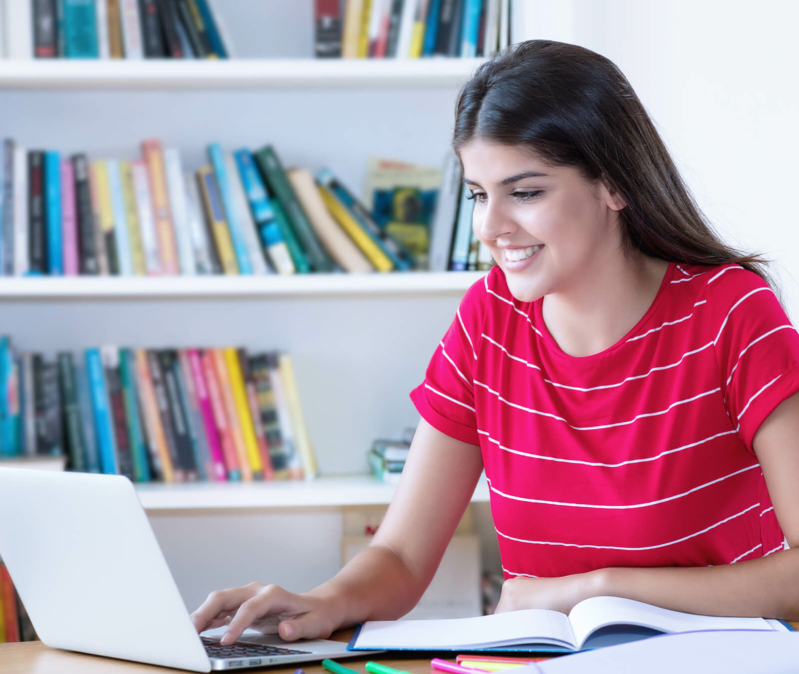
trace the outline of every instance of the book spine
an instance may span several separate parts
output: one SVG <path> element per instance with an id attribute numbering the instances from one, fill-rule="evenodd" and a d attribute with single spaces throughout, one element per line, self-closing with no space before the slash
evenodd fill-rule
<path id="1" fill-rule="evenodd" d="M 47 440 L 46 436 L 45 417 L 44 383 L 43 378 L 44 365 L 42 355 L 35 352 L 32 356 L 33 388 L 33 410 L 35 430 L 35 435 L 34 446 L 36 455 L 44 454 L 46 451 L 46 444 Z"/>
<path id="2" fill-rule="evenodd" d="M 95 59 L 99 57 L 95 0 L 62 0 L 64 10 L 64 55 L 68 58 L 82 58 Z M 103 0 L 96 0 L 101 4 Z"/>
<path id="3" fill-rule="evenodd" d="M 425 30 L 423 38 L 422 56 L 427 57 L 432 56 L 435 52 L 440 21 L 440 17 L 442 0 L 430 0 L 430 7 L 428 13 Z"/>
<path id="4" fill-rule="evenodd" d="M 94 414 L 96 433 L 98 442 L 101 468 L 104 474 L 117 474 L 117 462 L 115 441 L 109 402 L 100 350 L 93 348 L 86 351 L 85 357 Z"/>
<path id="5" fill-rule="evenodd" d="M 252 154 L 246 149 L 240 149 L 235 155 L 241 178 L 262 243 L 277 272 L 283 274 L 291 274 L 297 271 L 294 260 L 299 257 L 304 261 L 305 271 L 308 271 L 305 257 L 285 218 L 282 223 L 278 222 L 275 203 L 270 200 L 266 187 L 256 167 Z"/>
<path id="6" fill-rule="evenodd" d="M 185 275 L 196 275 L 196 270 L 192 247 L 191 234 L 189 229 L 187 201 L 181 160 L 179 150 L 172 148 L 164 149 L 165 172 L 170 202 L 172 206 L 172 211 L 179 263 L 181 273 Z"/>
<path id="7" fill-rule="evenodd" d="M 14 181 L 15 142 L 10 139 L 6 139 L 3 144 L 3 151 L 0 187 L 0 228 L 2 232 L 2 255 L 0 271 L 3 275 L 14 276 L 14 255 L 15 251 L 14 238 L 15 233 L 14 212 L 14 196 L 15 192 Z"/>
<path id="8" fill-rule="evenodd" d="M 130 349 L 119 349 L 119 374 L 122 392 L 122 399 L 127 420 L 128 441 L 131 451 L 135 482 L 149 482 L 151 478 L 147 447 L 145 442 L 138 402 L 135 359 Z"/>
<path id="9" fill-rule="evenodd" d="M 110 43 L 109 0 L 94 0 L 94 8 L 95 14 L 94 18 L 96 26 L 97 40 L 97 58 L 105 60 L 110 59 Z"/>
<path id="10" fill-rule="evenodd" d="M 366 49 L 362 57 L 375 58 L 377 55 L 377 48 L 380 31 L 383 0 L 370 0 L 369 5 L 369 13 L 368 20 L 364 21 L 364 25 L 366 42 Z"/>
<path id="11" fill-rule="evenodd" d="M 143 246 L 135 184 L 130 161 L 119 161 L 119 169 L 125 214 L 128 230 L 128 238 L 132 269 L 133 274 L 142 276 L 147 274 L 147 270 Z"/>
<path id="12" fill-rule="evenodd" d="M 234 446 L 232 434 L 230 429 L 217 375 L 213 352 L 209 349 L 202 352 L 201 359 L 209 398 L 219 436 L 220 443 L 229 481 L 238 481 L 242 479 L 242 469 L 240 468 L 236 450 Z"/>
<path id="13" fill-rule="evenodd" d="M 143 155 L 149 170 L 151 194 L 161 257 L 161 270 L 167 274 L 178 274 L 179 272 L 175 239 L 165 175 L 163 149 L 161 143 L 158 139 L 150 139 L 142 142 Z"/>
<path id="14" fill-rule="evenodd" d="M 147 438 L 152 470 L 155 474 L 154 479 L 160 479 L 165 483 L 174 483 L 174 470 L 172 465 L 160 416 L 154 387 L 150 371 L 147 353 L 145 349 L 136 349 L 134 353 L 135 357 L 140 407 L 142 411 L 145 431 Z"/>
<path id="15" fill-rule="evenodd" d="M 171 350 L 162 350 L 160 354 L 166 392 L 175 435 L 175 439 L 181 463 L 186 469 L 186 480 L 191 481 L 197 481 L 200 477 L 195 453 L 189 428 L 190 421 L 180 393 L 179 374 L 176 368 L 177 358 L 175 353 Z"/>
<path id="16" fill-rule="evenodd" d="M 46 224 L 44 182 L 44 151 L 30 151 L 29 156 L 29 185 L 30 189 L 29 200 L 29 273 L 33 275 L 40 275 L 45 273 L 47 269 L 46 246 Z"/>
<path id="17" fill-rule="evenodd" d="M 36 421 L 36 415 L 33 354 L 24 352 L 22 356 L 23 364 L 22 374 L 23 378 L 23 433 L 25 440 L 25 454 L 29 456 L 37 454 Z"/>
<path id="18" fill-rule="evenodd" d="M 142 40 L 142 34 L 141 17 L 139 7 L 138 0 L 119 0 L 121 12 L 121 22 L 123 42 L 124 54 L 125 59 L 138 60 L 144 58 L 144 54 Z"/>
<path id="19" fill-rule="evenodd" d="M 192 0 L 192 3 L 195 5 L 200 16 L 211 48 L 217 58 L 225 59 L 229 58 L 228 50 L 225 45 L 218 26 L 207 0 Z"/>
<path id="20" fill-rule="evenodd" d="M 287 402 L 292 421 L 292 425 L 295 430 L 297 445 L 302 462 L 304 477 L 311 480 L 318 475 L 318 466 L 310 436 L 300 400 L 292 359 L 288 354 L 283 353 L 279 355 L 278 365 L 282 379 Z"/>
<path id="21" fill-rule="evenodd" d="M 388 41 L 394 19 L 393 10 L 393 0 L 382 0 L 380 24 L 379 32 L 374 56 L 377 58 L 386 58 L 388 50 Z"/>
<path id="22" fill-rule="evenodd" d="M 462 186 L 458 219 L 452 251 L 452 258 L 450 262 L 450 271 L 465 271 L 468 261 L 469 244 L 472 227 L 472 218 L 474 203 L 469 197 L 469 190 Z"/>
<path id="23" fill-rule="evenodd" d="M 264 480 L 274 479 L 274 470 L 271 462 L 269 448 L 261 418 L 255 385 L 250 367 L 249 360 L 246 350 L 242 348 L 237 350 L 239 365 L 245 388 L 248 406 L 262 466 Z"/>
<path id="24" fill-rule="evenodd" d="M 29 204 L 27 156 L 27 150 L 17 144 L 15 148 L 14 159 L 14 194 L 13 198 L 14 214 L 14 275 L 21 276 L 28 273 L 28 253 L 29 225 L 28 208 Z"/>
<path id="25" fill-rule="evenodd" d="M 95 473 L 101 473 L 100 457 L 98 452 L 97 439 L 92 407 L 92 401 L 88 376 L 85 362 L 79 359 L 74 363 L 75 381 L 80 417 L 82 438 L 85 446 L 85 467 L 88 472 Z"/>
<path id="26" fill-rule="evenodd" d="M 425 30 L 430 3 L 430 0 L 419 0 L 416 7 L 416 14 L 414 18 L 411 37 L 410 49 L 409 54 L 411 58 L 418 58 L 422 56 Z"/>
<path id="27" fill-rule="evenodd" d="M 0 339 L 0 456 L 12 456 L 16 454 L 16 449 L 11 441 L 9 430 L 9 423 L 8 394 L 11 371 L 9 364 L 11 360 L 9 338 L 3 335 Z"/>
<path id="28" fill-rule="evenodd" d="M 198 169 L 199 184 L 207 217 L 211 227 L 221 267 L 223 273 L 233 275 L 238 274 L 238 266 L 227 224 L 225 220 L 216 180 L 213 170 L 209 165 Z"/>
<path id="29" fill-rule="evenodd" d="M 189 349 L 186 354 L 194 383 L 195 389 L 211 460 L 213 468 L 207 474 L 213 475 L 217 481 L 225 481 L 227 477 L 222 449 L 214 418 L 213 411 L 200 356 L 196 349 Z"/>
<path id="30" fill-rule="evenodd" d="M 98 209 L 100 230 L 102 234 L 103 245 L 106 252 L 109 274 L 116 275 L 120 274 L 119 259 L 119 252 L 117 248 L 114 230 L 114 215 L 108 169 L 106 160 L 93 160 L 91 165 L 94 176 L 94 185 Z"/>
<path id="31" fill-rule="evenodd" d="M 252 467 L 254 475 L 263 478 L 264 471 L 255 431 L 254 423 L 251 417 L 245 382 L 241 371 L 237 348 L 225 348 L 223 352 L 237 419 L 239 420 L 248 462 Z"/>
<path id="32" fill-rule="evenodd" d="M 397 268 L 402 271 L 410 271 L 413 266 L 413 261 L 409 253 L 383 230 L 365 207 L 335 176 L 329 169 L 322 169 L 317 174 L 317 181 L 331 192 L 350 214 L 355 221 Z"/>
<path id="33" fill-rule="evenodd" d="M 161 29 L 161 21 L 156 0 L 139 0 L 139 8 L 141 23 L 141 31 L 144 54 L 145 58 L 163 58 L 166 56 Z"/>
<path id="34" fill-rule="evenodd" d="M 231 180 L 234 176 L 229 175 L 223 151 L 219 143 L 214 143 L 209 146 L 209 155 L 216 178 L 224 214 L 240 274 L 248 275 L 253 273 L 252 267 L 242 229 L 242 225 L 239 221 L 234 207 Z"/>
<path id="35" fill-rule="evenodd" d="M 314 13 L 315 39 L 315 58 L 341 58 L 342 32 L 342 3 L 338 0 L 315 0 Z"/>
<path id="36" fill-rule="evenodd" d="M 5 155 L 5 146 L 10 141 L 6 140 L 5 142 L 0 143 L 0 275 L 4 274 L 4 248 L 6 248 L 5 240 L 5 235 L 9 226 L 6 209 L 8 202 L 6 195 L 6 181 L 13 178 L 7 170 Z"/>
<path id="37" fill-rule="evenodd" d="M 127 220 L 125 201 L 119 162 L 114 159 L 106 161 L 106 166 L 113 221 L 114 242 L 117 255 L 118 273 L 123 276 L 133 276 L 133 265 L 129 235 L 129 224 Z"/>
<path id="38" fill-rule="evenodd" d="M 179 388 L 189 420 L 188 424 L 195 453 L 195 460 L 199 471 L 200 479 L 205 481 L 215 479 L 215 469 L 206 436 L 205 429 L 194 380 L 193 374 L 186 349 L 180 349 L 177 353 L 176 370 L 180 373 L 177 378 Z"/>
<path id="39" fill-rule="evenodd" d="M 250 370 L 252 374 L 260 416 L 270 454 L 270 460 L 276 479 L 283 479 L 289 476 L 288 465 L 288 455 L 284 445 L 276 407 L 274 392 L 271 385 L 269 369 L 266 356 L 262 354 L 250 358 Z"/>
<path id="40" fill-rule="evenodd" d="M 72 353 L 64 352 L 58 354 L 57 359 L 60 374 L 61 398 L 63 402 L 63 413 L 66 430 L 67 447 L 70 465 L 70 469 L 74 471 L 85 472 L 86 468 L 86 450 L 83 436 L 73 358 Z"/>
<path id="41" fill-rule="evenodd" d="M 369 30 L 369 26 L 373 5 L 376 4 L 374 0 L 363 0 L 363 12 L 361 16 L 361 23 L 359 31 L 357 57 L 360 58 L 364 58 L 368 57 L 369 43 L 368 44 Z"/>
<path id="42" fill-rule="evenodd" d="M 429 265 L 430 271 L 440 272 L 447 271 L 455 226 L 462 182 L 462 174 L 459 161 L 455 153 L 450 153 L 445 164 L 444 172 L 432 222 L 432 240 L 430 248 Z"/>
<path id="43" fill-rule="evenodd" d="M 313 231 L 312 227 L 296 196 L 279 161 L 277 154 L 272 146 L 266 146 L 257 152 L 256 156 L 268 184 L 290 220 L 314 271 L 323 272 L 332 272 L 334 266 L 331 258 L 327 255 Z"/>
<path id="44" fill-rule="evenodd" d="M 106 249 L 106 243 L 105 234 L 103 230 L 103 217 L 95 162 L 88 162 L 89 189 L 93 216 L 95 245 L 97 253 L 98 269 L 100 275 L 110 275 L 109 258 L 109 253 Z"/>
<path id="45" fill-rule="evenodd" d="M 66 41 L 65 28 L 65 11 L 64 6 L 66 0 L 54 0 L 55 14 L 56 44 L 56 56 L 60 58 L 65 57 L 65 45 Z"/>
<path id="46" fill-rule="evenodd" d="M 5 19 L 7 31 L 6 36 L 6 57 L 15 60 L 29 60 L 34 58 L 34 25 L 32 0 L 16 0 L 11 2 L 5 2 Z M 13 31 L 9 28 L 13 26 Z"/>
<path id="47" fill-rule="evenodd" d="M 197 179 L 194 173 L 188 172 L 183 176 L 187 205 L 187 220 L 190 234 L 196 273 L 201 274 L 213 274 L 215 268 L 211 258 L 212 245 L 208 238 L 207 227 L 202 210 L 201 201 Z"/>
<path id="48" fill-rule="evenodd" d="M 55 0 L 33 0 L 33 17 L 35 54 L 36 58 L 55 58 L 58 54 L 56 16 L 56 9 Z"/>
<path id="49" fill-rule="evenodd" d="M 122 0 L 106 0 L 107 4 L 108 41 L 109 57 L 113 59 L 121 59 L 126 57 L 124 44 L 123 33 Z"/>
<path id="50" fill-rule="evenodd" d="M 162 33 L 164 40 L 164 48 L 166 55 L 176 59 L 185 58 L 185 53 L 180 38 L 178 27 L 178 19 L 176 7 L 172 0 L 156 0 L 156 4 L 162 28 Z"/>
<path id="51" fill-rule="evenodd" d="M 303 468 L 301 458 L 296 444 L 295 433 L 289 408 L 282 375 L 279 369 L 279 355 L 275 352 L 267 353 L 267 360 L 276 409 L 287 458 L 287 465 L 290 476 L 294 479 L 303 479 Z"/>
<path id="52" fill-rule="evenodd" d="M 456 4 L 461 0 L 441 0 L 441 6 L 439 14 L 439 21 L 434 52 L 435 55 L 448 56 L 450 33 L 453 29 L 453 24 L 455 17 Z"/>
<path id="53" fill-rule="evenodd" d="M 456 0 L 453 12 L 453 17 L 447 43 L 445 55 L 451 57 L 459 57 L 461 50 L 461 39 L 464 13 L 465 5 L 468 0 Z"/>
<path id="54" fill-rule="evenodd" d="M 191 4 L 188 0 L 177 0 L 177 9 L 181 23 L 185 31 L 193 52 L 195 58 L 202 59 L 207 58 L 208 52 L 192 13 Z"/>
<path id="55" fill-rule="evenodd" d="M 63 269 L 65 275 L 72 276 L 79 274 L 79 255 L 75 184 L 73 164 L 71 160 L 64 157 L 61 161 L 61 199 L 62 221 L 63 251 Z"/>
<path id="56" fill-rule="evenodd" d="M 357 58 L 358 54 L 361 23 L 365 0 L 348 0 L 345 4 L 343 29 L 342 52 L 343 58 Z"/>
<path id="57" fill-rule="evenodd" d="M 253 274 L 263 275 L 269 272 L 259 241 L 255 223 L 249 207 L 243 184 L 236 161 L 232 153 L 226 152 L 224 156 L 227 172 L 231 186 L 233 205 L 244 241 L 249 262 L 250 262 Z"/>
<path id="58" fill-rule="evenodd" d="M 261 478 L 260 470 L 256 470 L 254 465 L 250 462 L 240 420 L 238 415 L 230 377 L 225 360 L 224 349 L 210 349 L 219 385 L 219 390 L 226 413 L 229 427 L 237 457 L 239 466 L 242 472 L 242 480 L 247 481 Z"/>
<path id="59" fill-rule="evenodd" d="M 52 456 L 64 456 L 64 442 L 61 399 L 57 363 L 48 361 L 44 365 L 43 375 L 44 389 L 45 420 L 47 443 L 46 453 Z"/>
<path id="60" fill-rule="evenodd" d="M 397 54 L 397 49 L 399 37 L 401 22 L 403 4 L 403 0 L 392 0 L 391 5 L 391 12 L 389 22 L 389 28 L 386 49 L 386 57 L 391 58 L 395 58 Z"/>
<path id="61" fill-rule="evenodd" d="M 472 58 L 477 56 L 477 45 L 479 33 L 480 17 L 482 0 L 465 0 L 461 40 L 461 46 L 460 57 Z"/>
<path id="62" fill-rule="evenodd" d="M 102 346 L 100 350 L 108 392 L 110 411 L 112 418 L 115 443 L 117 451 L 117 462 L 119 473 L 133 481 L 134 477 L 134 467 L 131 447 L 129 443 L 128 428 L 128 422 L 125 412 L 119 370 L 119 353 L 117 348 L 113 346 Z"/>
<path id="63" fill-rule="evenodd" d="M 47 268 L 50 275 L 63 275 L 63 253 L 62 234 L 60 154 L 54 151 L 45 152 L 44 174 L 46 207 L 45 205 L 47 241 Z"/>
<path id="64" fill-rule="evenodd" d="M 145 162 L 141 160 L 133 160 L 131 164 L 131 169 L 139 220 L 146 273 L 150 275 L 161 274 L 161 259 L 153 207 L 150 189 L 149 171 Z"/>
<path id="65" fill-rule="evenodd" d="M 187 482 L 187 467 L 180 456 L 169 406 L 169 401 L 166 388 L 164 376 L 161 366 L 159 354 L 153 350 L 148 350 L 147 355 L 149 368 L 162 427 L 168 451 L 169 459 L 173 468 L 174 482 Z"/>
<path id="66" fill-rule="evenodd" d="M 18 622 L 19 619 L 16 607 L 14 588 L 10 575 L 4 564 L 0 560 L 0 594 L 2 606 L 3 618 L 5 625 L 5 643 L 15 643 L 20 641 L 20 634 Z"/>
<path id="67" fill-rule="evenodd" d="M 91 275 L 97 275 L 99 271 L 97 252 L 94 216 L 89 180 L 89 168 L 87 156 L 83 154 L 77 154 L 72 157 L 73 164 L 77 210 L 80 274 Z"/>
<path id="68" fill-rule="evenodd" d="M 198 5 L 196 0 L 185 0 L 188 5 L 192 21 L 194 24 L 203 46 L 205 54 L 205 58 L 210 59 L 218 59 L 219 55 L 215 52 L 211 42 L 210 37 Z"/>

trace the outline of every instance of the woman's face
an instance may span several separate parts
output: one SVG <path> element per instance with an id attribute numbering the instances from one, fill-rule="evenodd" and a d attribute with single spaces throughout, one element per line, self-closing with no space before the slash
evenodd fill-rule
<path id="1" fill-rule="evenodd" d="M 477 238 L 488 247 L 497 263 L 503 270 L 513 297 L 524 302 L 532 302 L 548 294 L 566 292 L 595 277 L 605 263 L 612 263 L 617 257 L 620 244 L 616 213 L 625 204 L 617 197 L 611 196 L 603 182 L 589 183 L 572 167 L 549 167 L 529 151 L 518 147 L 474 139 L 461 148 L 460 156 L 464 171 L 464 181 L 475 199 L 473 226 Z"/>

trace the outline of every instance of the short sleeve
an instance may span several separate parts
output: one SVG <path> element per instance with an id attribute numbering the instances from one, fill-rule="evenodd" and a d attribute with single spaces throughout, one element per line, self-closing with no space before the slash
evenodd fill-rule
<path id="1" fill-rule="evenodd" d="M 722 377 L 721 388 L 731 420 L 738 428 L 739 435 L 748 449 L 753 452 L 752 441 L 761 424 L 780 403 L 799 391 L 799 335 L 772 290 L 764 280 L 752 272 L 735 267 L 728 267 L 710 283 L 719 283 L 718 288 L 709 287 L 708 302 L 715 305 L 712 310 L 717 319 L 718 332 L 715 337 L 714 346 Z"/>
<path id="2" fill-rule="evenodd" d="M 469 288 L 463 298 L 452 322 L 429 362 L 423 382 L 411 392 L 410 397 L 417 410 L 428 423 L 446 435 L 470 444 L 479 445 L 474 398 L 473 376 L 480 346 L 485 308 L 488 276 L 480 279 Z"/>

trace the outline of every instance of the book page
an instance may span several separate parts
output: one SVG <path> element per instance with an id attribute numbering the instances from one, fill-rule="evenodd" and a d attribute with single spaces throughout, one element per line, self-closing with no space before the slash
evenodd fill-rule
<path id="1" fill-rule="evenodd" d="M 433 620 L 371 621 L 364 624 L 353 647 L 357 649 L 387 650 L 400 649 L 431 650 L 469 647 L 473 648 L 534 643 L 562 646 L 573 649 L 575 643 L 568 617 L 564 614 L 554 611 L 534 609 L 529 609 L 485 616 L 455 619 Z"/>
<path id="2" fill-rule="evenodd" d="M 591 634 L 600 628 L 611 625 L 632 625 L 646 627 L 668 633 L 685 632 L 704 630 L 756 630 L 773 631 L 773 627 L 765 620 L 760 618 L 719 617 L 698 615 L 668 610 L 645 603 L 617 597 L 594 597 L 579 603 L 573 608 L 569 616 L 576 642 L 580 649 Z"/>

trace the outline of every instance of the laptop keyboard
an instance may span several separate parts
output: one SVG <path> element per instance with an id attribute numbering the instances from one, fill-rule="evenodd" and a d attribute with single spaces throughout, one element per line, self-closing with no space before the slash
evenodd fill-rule
<path id="1" fill-rule="evenodd" d="M 200 637 L 207 652 L 209 657 L 224 658 L 244 658 L 262 656 L 310 654 L 306 651 L 296 650 L 266 645 L 262 645 L 243 642 L 239 642 L 229 645 L 221 645 L 219 641 L 206 637 Z"/>

